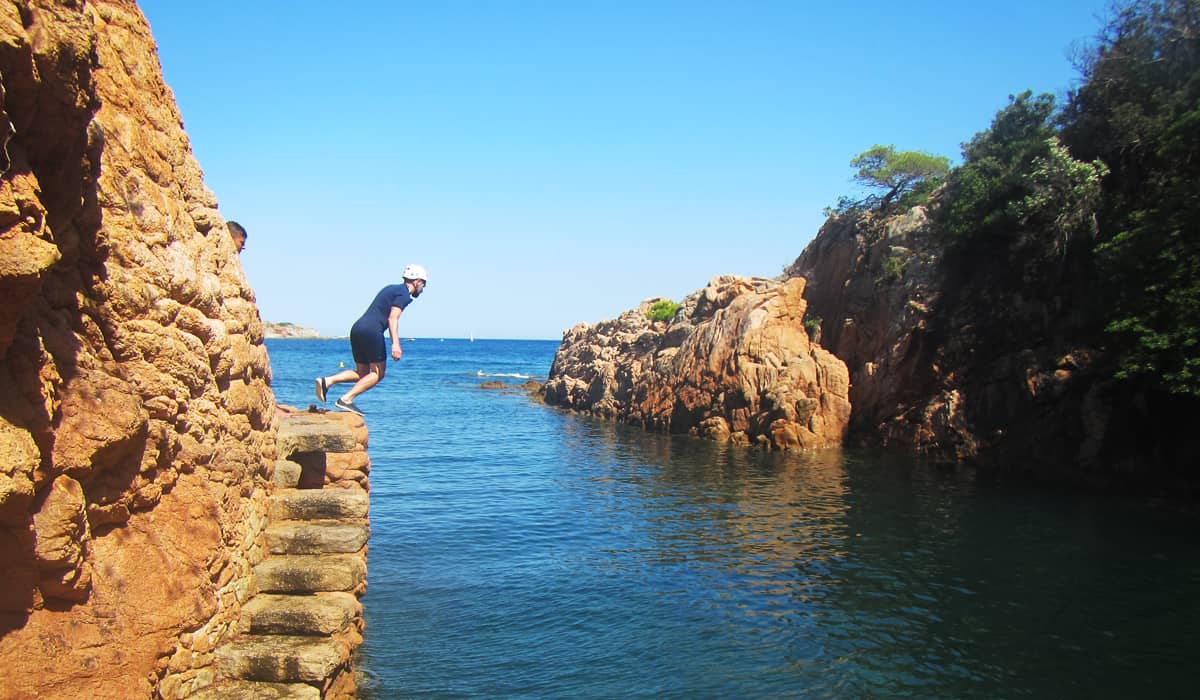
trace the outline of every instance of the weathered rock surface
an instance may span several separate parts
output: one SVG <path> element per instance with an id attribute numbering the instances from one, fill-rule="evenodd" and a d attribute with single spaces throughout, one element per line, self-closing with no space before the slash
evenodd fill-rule
<path id="1" fill-rule="evenodd" d="M 321 700 L 321 691 L 316 687 L 302 683 L 275 683 L 248 681 L 222 682 L 205 688 L 188 696 L 188 700 L 224 700 L 241 699 L 266 700 Z"/>
<path id="2" fill-rule="evenodd" d="M 276 682 L 321 682 L 349 660 L 349 649 L 335 639 L 319 637 L 298 637 L 277 635 L 251 638 L 217 650 L 217 664 L 221 674 L 225 676 L 257 681 Z"/>
<path id="3" fill-rule="evenodd" d="M 575 327 L 565 334 L 542 392 L 546 403 L 617 419 L 654 429 L 782 449 L 818 448 L 840 445 L 850 417 L 848 371 L 843 363 L 810 340 L 805 330 L 804 280 L 775 281 L 722 275 L 685 300 L 672 322 L 651 322 L 645 314 L 657 299 L 649 300 L 615 320 Z"/>
<path id="4" fill-rule="evenodd" d="M 275 453 L 275 405 L 257 308 L 212 193 L 207 190 L 161 70 L 147 23 L 132 0 L 0 0 L 0 387 L 0 589 L 0 659 L 5 697 L 140 698 L 153 696 L 162 677 L 199 664 L 234 624 L 260 550 L 266 481 Z"/>
<path id="5" fill-rule="evenodd" d="M 361 556 L 332 554 L 328 555 L 298 555 L 274 556 L 255 566 L 255 575 L 260 591 L 269 592 L 354 591 L 364 582 L 366 573 L 365 559 Z"/>
<path id="6" fill-rule="evenodd" d="M 295 453 L 314 452 L 351 452 L 358 448 L 355 433 L 347 425 L 327 418 L 325 414 L 300 414 L 292 414 L 278 431 L 277 450 L 282 458 L 291 458 Z"/>
<path id="7" fill-rule="evenodd" d="M 1132 478 L 1193 489 L 1200 443 L 1186 422 L 1195 405 L 1176 397 L 1139 393 L 1114 381 L 1111 360 L 1103 351 L 1103 335 L 1087 325 L 1085 313 L 1099 282 L 1072 268 L 1070 259 L 1015 244 L 995 245 L 991 251 L 959 252 L 940 236 L 921 207 L 883 219 L 872 214 L 831 219 L 784 275 L 806 278 L 810 316 L 822 319 L 822 344 L 847 363 L 850 371 L 852 415 L 849 442 L 892 446 L 912 452 L 940 454 L 1034 472 L 1050 478 L 1105 483 Z"/>
<path id="8" fill-rule="evenodd" d="M 301 522 L 289 521 L 274 523 L 266 529 L 267 548 L 271 553 L 286 554 L 348 553 L 357 552 L 365 546 L 370 534 L 369 525 L 365 523 L 352 523 L 335 520 L 328 521 L 307 521 Z"/>
<path id="9" fill-rule="evenodd" d="M 169 677 L 164 683 L 163 696 L 189 697 L 198 690 L 203 697 L 313 697 L 306 688 L 329 700 L 348 700 L 356 696 L 357 684 L 351 661 L 354 650 L 362 643 L 363 609 L 357 598 L 365 590 L 366 546 L 369 532 L 367 492 L 354 486 L 340 487 L 325 483 L 323 475 L 305 479 L 306 466 L 277 459 L 274 478 L 277 488 L 269 498 L 270 523 L 263 534 L 265 556 L 255 568 L 251 598 L 242 604 L 236 634 L 225 639 L 214 651 L 214 668 L 205 668 L 192 676 Z M 357 434 L 362 421 L 346 423 L 334 413 L 296 413 L 280 408 L 281 432 L 288 432 L 296 444 L 309 445 L 329 434 L 322 422 Z M 313 489 L 296 488 L 307 479 L 317 484 Z M 290 453 L 290 459 L 315 454 L 310 451 Z M 360 452 L 363 446 L 356 441 L 347 447 Z M 289 462 L 297 469 L 283 469 Z"/>
<path id="10" fill-rule="evenodd" d="M 300 467 L 297 482 L 287 486 L 298 486 L 302 489 L 320 489 L 326 486 L 333 486 L 339 489 L 369 489 L 370 460 L 366 450 L 368 437 L 364 420 L 359 416 L 346 412 L 295 412 L 287 406 L 281 409 L 288 417 L 280 424 L 277 450 L 282 464 L 289 462 Z M 277 469 L 276 477 L 283 476 Z"/>
<path id="11" fill-rule="evenodd" d="M 945 368 L 936 361 L 941 338 L 932 337 L 933 314 L 940 311 L 943 288 L 942 251 L 928 234 L 926 212 L 920 208 L 882 222 L 867 217 L 856 221 L 831 219 L 784 275 L 805 278 L 810 316 L 821 323 L 821 343 L 848 364 L 851 380 L 850 400 L 854 409 L 849 433 L 852 440 L 898 446 L 917 451 L 943 450 L 961 457 L 974 456 L 978 440 L 966 423 L 960 390 L 952 385 L 939 386 Z"/>
<path id="12" fill-rule="evenodd" d="M 353 594 L 333 592 L 308 595 L 274 595 L 260 594 L 243 607 L 242 631 L 252 634 L 302 635 L 333 635 L 347 628 L 362 611 L 362 605 Z"/>
<path id="13" fill-rule="evenodd" d="M 369 496 L 366 492 L 347 489 L 293 489 L 276 492 L 271 499 L 271 517 L 275 520 L 334 520 L 366 517 L 369 509 Z"/>

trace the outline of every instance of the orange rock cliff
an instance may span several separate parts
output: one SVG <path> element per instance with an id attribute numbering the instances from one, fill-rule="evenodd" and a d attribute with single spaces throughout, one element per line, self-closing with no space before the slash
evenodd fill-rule
<path id="1" fill-rule="evenodd" d="M 171 672 L 194 667 L 230 627 L 256 556 L 268 479 L 276 457 L 276 409 L 259 313 L 212 193 L 206 189 L 171 92 L 165 84 L 148 23 L 131 0 L 0 0 L 0 536 L 0 658 L 0 697 L 156 697 Z"/>

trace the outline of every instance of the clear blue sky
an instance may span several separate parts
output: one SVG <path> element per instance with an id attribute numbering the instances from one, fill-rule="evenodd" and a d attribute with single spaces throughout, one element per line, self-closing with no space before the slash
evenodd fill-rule
<path id="1" fill-rule="evenodd" d="M 1068 57 L 1071 44 L 1094 37 L 1109 0 L 844 2 L 789 0 L 442 0 L 342 3 L 262 0 L 142 0 L 198 162 L 224 216 L 246 225 L 250 238 L 242 260 L 265 320 L 292 322 L 343 335 L 380 286 L 398 280 L 404 263 L 421 262 L 430 272 L 429 289 L 400 320 L 403 337 L 556 338 L 576 323 L 609 319 L 653 296 L 681 299 L 720 273 L 776 277 L 803 249 L 823 223 L 822 209 L 857 191 L 848 160 L 877 143 L 949 156 L 958 163 L 961 144 L 986 127 L 1011 94 L 1029 89 L 1062 95 L 1079 79 Z"/>

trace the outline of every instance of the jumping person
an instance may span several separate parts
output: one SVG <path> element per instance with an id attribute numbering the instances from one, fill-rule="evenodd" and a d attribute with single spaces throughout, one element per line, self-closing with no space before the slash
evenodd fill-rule
<path id="1" fill-rule="evenodd" d="M 319 401 L 326 402 L 328 387 L 345 382 L 356 382 L 343 396 L 335 401 L 335 407 L 362 416 L 363 412 L 354 404 L 354 398 L 376 385 L 386 374 L 386 347 L 382 332 L 387 329 L 391 342 L 390 357 L 397 362 L 403 355 L 398 333 L 398 321 L 404 309 L 425 290 L 428 272 L 421 265 L 409 264 L 402 271 L 403 283 L 389 285 L 380 290 L 366 311 L 353 325 L 350 332 L 351 349 L 356 366 L 355 370 L 347 369 L 331 376 L 320 377 L 315 380 L 315 392 Z"/>

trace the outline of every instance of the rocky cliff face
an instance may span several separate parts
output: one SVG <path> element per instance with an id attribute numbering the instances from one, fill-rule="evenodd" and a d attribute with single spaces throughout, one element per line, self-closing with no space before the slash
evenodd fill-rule
<path id="1" fill-rule="evenodd" d="M 149 697 L 165 675 L 202 665 L 242 600 L 261 525 L 258 490 L 275 455 L 274 404 L 258 312 L 212 194 L 205 188 L 170 91 L 163 82 L 150 30 L 132 0 L 0 0 L 0 401 L 0 650 L 6 697 Z"/>
<path id="2" fill-rule="evenodd" d="M 1020 236 L 964 250 L 940 235 L 923 207 L 885 218 L 871 212 L 831 219 L 779 280 L 720 277 L 689 298 L 669 325 L 646 320 L 652 300 L 612 321 L 574 327 L 565 334 L 543 393 L 548 403 L 659 429 L 782 448 L 813 447 L 847 442 L 975 461 L 1052 478 L 1101 484 L 1144 485 L 1174 493 L 1198 491 L 1194 465 L 1200 458 L 1200 439 L 1186 422 L 1196 411 L 1194 401 L 1151 393 L 1117 382 L 1100 333 L 1087 325 L 1099 280 L 1064 256 L 1022 244 Z M 819 346 L 808 342 L 804 323 L 820 323 Z"/>
<path id="3" fill-rule="evenodd" d="M 880 221 L 874 218 L 830 219 L 802 254 L 785 272 L 785 276 L 806 278 L 810 316 L 821 321 L 821 343 L 847 363 L 851 377 L 850 400 L 854 410 L 850 432 L 851 440 L 901 446 L 918 452 L 945 448 L 963 458 L 977 453 L 977 438 L 966 424 L 959 386 L 941 383 L 947 373 L 939 363 L 940 345 L 945 342 L 934 314 L 942 309 L 943 251 L 929 239 L 927 213 L 919 207 L 903 215 Z"/>
<path id="4" fill-rule="evenodd" d="M 784 275 L 806 278 L 810 316 L 822 319 L 822 344 L 849 365 L 853 414 L 848 440 L 855 443 L 889 445 L 909 451 L 974 459 L 1054 477 L 1107 483 L 1134 477 L 1164 484 L 1194 481 L 1193 467 L 1200 450 L 1183 422 L 1186 402 L 1137 392 L 1113 380 L 1111 362 L 1103 351 L 1102 338 L 1081 319 L 1099 281 L 1081 277 L 1064 257 L 1009 243 L 966 255 L 940 237 L 921 207 L 886 219 L 870 214 L 831 219 Z"/>
<path id="5" fill-rule="evenodd" d="M 774 281 L 724 275 L 685 300 L 672 322 L 651 322 L 646 315 L 655 298 L 613 320 L 593 325 L 580 324 L 565 334 L 542 392 L 547 403 L 613 418 L 654 429 L 784 449 L 829 447 L 840 444 L 850 416 L 848 372 L 842 362 L 810 341 L 802 323 L 805 315 L 804 280 Z"/>

